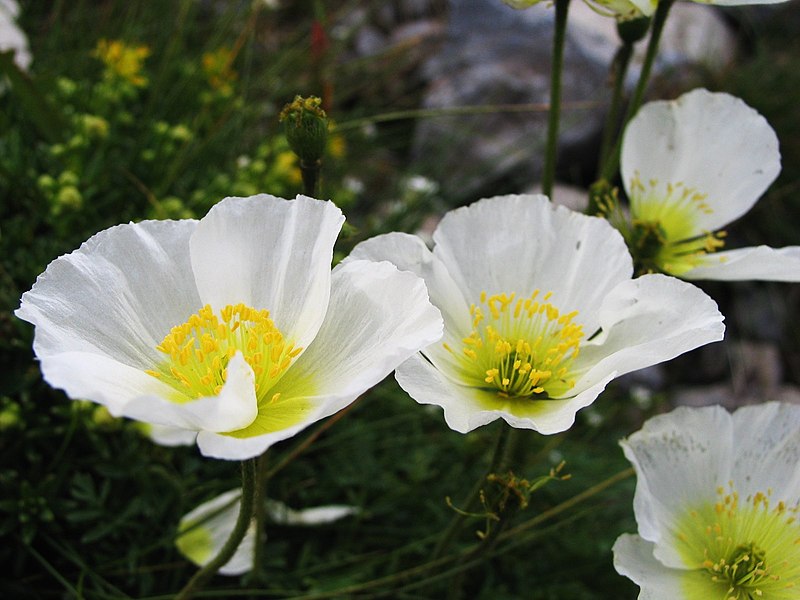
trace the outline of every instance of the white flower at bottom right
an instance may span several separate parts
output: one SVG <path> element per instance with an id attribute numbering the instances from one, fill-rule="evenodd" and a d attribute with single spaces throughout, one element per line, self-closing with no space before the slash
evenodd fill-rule
<path id="1" fill-rule="evenodd" d="M 719 406 L 699 408 L 683 407 L 648 420 L 642 429 L 621 442 L 625 455 L 635 467 L 637 480 L 633 506 L 639 535 L 623 534 L 613 547 L 615 570 L 633 580 L 641 589 L 639 600 L 792 600 L 800 597 L 800 405 L 767 403 L 744 407 L 731 414 Z"/>

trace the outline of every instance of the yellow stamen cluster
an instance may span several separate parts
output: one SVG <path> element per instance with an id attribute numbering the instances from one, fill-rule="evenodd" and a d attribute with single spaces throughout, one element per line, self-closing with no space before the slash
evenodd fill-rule
<path id="1" fill-rule="evenodd" d="M 578 355 L 580 343 L 584 335 L 581 326 L 573 323 L 578 311 L 562 314 L 549 302 L 550 292 L 538 301 L 539 289 L 526 298 L 504 293 L 489 296 L 482 291 L 479 305 L 473 304 L 470 308 L 473 330 L 462 341 L 464 345 L 459 354 L 445 343 L 445 348 L 466 363 L 465 371 L 473 375 L 480 387 L 490 386 L 497 390 L 500 396 L 516 398 L 539 398 L 560 397 L 575 385 L 570 373 L 571 364 Z"/>
<path id="2" fill-rule="evenodd" d="M 303 349 L 287 342 L 270 317 L 268 310 L 258 310 L 241 304 L 225 306 L 216 316 L 209 305 L 204 306 L 184 323 L 173 327 L 156 349 L 168 357 L 155 369 L 146 372 L 172 386 L 181 393 L 178 401 L 219 394 L 227 377 L 227 365 L 238 350 L 255 373 L 256 395 L 260 400 L 288 368 L 293 360 Z"/>
<path id="3" fill-rule="evenodd" d="M 699 214 L 711 214 L 713 211 L 706 201 L 707 195 L 680 182 L 660 186 L 657 180 L 649 180 L 647 187 L 636 174 L 631 180 L 629 190 L 631 206 L 631 223 L 628 229 L 622 231 L 637 264 L 637 271 L 641 273 L 659 271 L 679 275 L 697 266 L 702 256 L 715 252 L 724 247 L 725 231 L 714 232 L 701 229 L 697 224 Z"/>
<path id="4" fill-rule="evenodd" d="M 690 517 L 680 529 L 678 536 L 682 543 L 681 549 L 689 564 L 695 564 L 709 575 L 713 583 L 719 585 L 723 600 L 748 600 L 762 597 L 782 600 L 799 597 L 800 591 L 800 525 L 797 521 L 800 506 L 788 507 L 784 502 L 770 503 L 772 491 L 760 492 L 748 497 L 743 503 L 733 487 L 733 482 L 729 482 L 729 491 L 722 487 L 717 488 L 718 501 L 708 506 L 690 512 Z"/>

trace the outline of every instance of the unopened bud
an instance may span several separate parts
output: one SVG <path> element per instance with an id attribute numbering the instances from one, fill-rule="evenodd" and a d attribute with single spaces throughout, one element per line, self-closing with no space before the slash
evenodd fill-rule
<path id="1" fill-rule="evenodd" d="M 327 115 L 321 107 L 321 99 L 313 96 L 306 98 L 297 95 L 293 101 L 285 106 L 280 114 L 280 121 L 283 122 L 287 140 L 291 148 L 304 164 L 313 165 L 322 158 L 327 143 L 328 123 Z"/>

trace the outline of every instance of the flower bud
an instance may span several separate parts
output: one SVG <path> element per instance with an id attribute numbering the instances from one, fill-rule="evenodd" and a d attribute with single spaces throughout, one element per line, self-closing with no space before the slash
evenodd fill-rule
<path id="1" fill-rule="evenodd" d="M 320 106 L 321 102 L 320 98 L 312 96 L 305 99 L 299 95 L 282 109 L 279 120 L 283 122 L 287 140 L 291 148 L 304 164 L 313 164 L 320 160 L 326 147 L 328 127 L 328 119 L 326 113 Z"/>

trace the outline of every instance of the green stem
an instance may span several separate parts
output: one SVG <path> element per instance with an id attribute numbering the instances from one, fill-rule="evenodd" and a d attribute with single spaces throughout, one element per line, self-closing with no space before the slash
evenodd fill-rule
<path id="1" fill-rule="evenodd" d="M 633 54 L 634 45 L 629 42 L 623 42 L 615 56 L 612 68 L 613 86 L 612 97 L 603 132 L 598 165 L 598 173 L 602 172 L 603 166 L 606 162 L 619 125 L 619 119 L 626 77 L 631 58 Z"/>
<path id="2" fill-rule="evenodd" d="M 308 162 L 301 160 L 300 165 L 304 191 L 303 193 L 307 196 L 314 198 L 316 198 L 321 163 L 320 161 Z"/>
<path id="3" fill-rule="evenodd" d="M 385 587 L 395 592 L 405 587 L 405 583 L 429 572 L 434 573 L 415 580 L 414 587 L 421 587 L 429 582 L 440 580 L 446 577 L 451 577 L 459 572 L 476 567 L 479 561 L 469 559 L 476 548 L 468 548 L 460 552 L 446 556 L 376 579 L 333 590 L 320 592 L 296 597 L 295 600 L 327 600 Z M 525 542 L 523 534 L 580 504 L 610 487 L 634 475 L 634 468 L 627 468 L 563 502 L 510 529 L 506 529 L 498 535 L 498 542 L 513 542 L 501 547 L 495 547 L 490 553 L 491 555 L 502 554 L 508 546 Z M 447 571 L 446 566 L 454 562 L 459 563 Z"/>
<path id="4" fill-rule="evenodd" d="M 267 464 L 268 466 L 267 454 L 265 453 L 258 457 L 256 465 L 254 498 L 255 502 L 253 514 L 255 525 L 255 534 L 253 564 L 250 576 L 254 583 L 260 583 L 263 577 L 264 552 L 265 540 L 266 500 L 266 488 L 268 479 Z"/>
<path id="5" fill-rule="evenodd" d="M 660 41 L 666 21 L 674 0 L 660 0 L 653 18 L 653 22 L 645 57 L 637 84 L 633 95 L 628 107 L 621 132 L 612 151 L 609 155 L 599 177 L 611 181 L 619 167 L 621 145 L 625 127 L 641 106 L 658 50 Z"/>
<path id="6" fill-rule="evenodd" d="M 489 467 L 483 476 L 481 476 L 469 493 L 461 512 L 456 513 L 443 534 L 433 553 L 433 560 L 437 559 L 444 554 L 455 536 L 460 531 L 467 514 L 472 511 L 475 504 L 486 481 L 486 477 L 497 470 L 505 460 L 509 437 L 512 428 L 501 422 L 500 430 Z"/>
<path id="7" fill-rule="evenodd" d="M 193 597 L 213 576 L 223 566 L 232 558 L 244 537 L 251 523 L 257 492 L 255 485 L 256 459 L 250 459 L 241 462 L 242 474 L 242 493 L 238 518 L 229 538 L 215 557 L 205 565 L 191 578 L 180 592 L 175 596 L 175 600 L 187 600 Z"/>
<path id="8" fill-rule="evenodd" d="M 545 159 L 542 181 L 542 193 L 551 198 L 554 185 L 561 102 L 561 89 L 564 51 L 569 0 L 555 0 L 555 27 L 553 41 L 553 50 L 550 95 L 550 107 L 548 117 L 548 124 Z"/>

